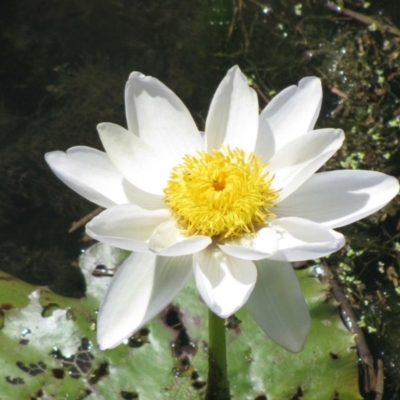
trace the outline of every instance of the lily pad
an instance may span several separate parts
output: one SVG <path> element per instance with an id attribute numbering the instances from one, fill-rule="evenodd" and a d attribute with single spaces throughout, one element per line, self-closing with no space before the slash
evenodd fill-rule
<path id="1" fill-rule="evenodd" d="M 81 256 L 80 265 L 86 277 L 88 290 L 85 299 L 72 299 L 59 296 L 46 289 L 38 289 L 4 273 L 0 274 L 0 308 L 4 315 L 4 326 L 0 332 L 0 351 L 2 355 L 2 364 L 0 368 L 0 391 L 2 400 L 33 398 L 54 399 L 138 399 L 143 400 L 166 399 L 204 399 L 207 371 L 207 308 L 200 298 L 193 281 L 186 287 L 171 306 L 138 333 L 114 350 L 99 351 L 95 337 L 95 324 L 97 308 L 116 267 L 125 259 L 128 253 L 98 243 Z M 243 308 L 228 323 L 228 359 L 232 398 L 241 399 L 269 398 L 268 400 L 294 398 L 328 400 L 335 398 L 359 400 L 357 362 L 357 357 L 352 336 L 344 327 L 339 317 L 336 306 L 327 296 L 327 288 L 316 279 L 309 268 L 297 272 L 312 315 L 312 325 L 310 335 L 304 350 L 297 354 L 288 353 L 269 340 Z"/>

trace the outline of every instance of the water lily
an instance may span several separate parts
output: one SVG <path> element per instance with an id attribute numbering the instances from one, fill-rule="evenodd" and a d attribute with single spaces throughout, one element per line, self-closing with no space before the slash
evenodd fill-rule
<path id="1" fill-rule="evenodd" d="M 258 98 L 238 67 L 232 67 L 221 82 L 212 100 L 203 134 L 197 128 L 188 110 L 177 96 L 157 79 L 133 72 L 127 82 L 125 96 L 128 130 L 112 123 L 101 123 L 98 129 L 105 152 L 86 147 L 74 147 L 65 152 L 56 151 L 46 154 L 46 160 L 56 175 L 67 185 L 81 195 L 106 209 L 86 225 L 86 232 L 94 239 L 132 252 L 113 278 L 99 310 L 97 332 L 99 345 L 104 349 L 115 347 L 152 319 L 172 301 L 193 275 L 203 301 L 219 317 L 228 317 L 244 305 L 270 339 L 292 352 L 301 350 L 307 337 L 310 321 L 309 313 L 290 262 L 322 257 L 340 249 L 345 243 L 344 235 L 333 230 L 370 215 L 385 205 L 399 192 L 397 179 L 378 172 L 347 170 L 315 173 L 342 145 L 344 135 L 341 129 L 313 129 L 320 110 L 322 95 L 320 79 L 308 77 L 280 92 L 258 116 Z"/>

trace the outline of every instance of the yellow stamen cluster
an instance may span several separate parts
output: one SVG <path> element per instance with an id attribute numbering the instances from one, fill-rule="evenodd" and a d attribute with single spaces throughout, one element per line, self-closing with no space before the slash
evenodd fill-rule
<path id="1" fill-rule="evenodd" d="M 278 196 L 279 192 L 270 188 L 273 177 L 266 172 L 266 164 L 253 153 L 247 154 L 239 149 L 232 150 L 228 147 L 220 151 L 214 150 L 211 154 L 204 151 L 198 152 L 197 156 L 187 155 L 183 158 L 183 162 L 174 168 L 171 173 L 170 178 L 164 191 L 165 195 L 164 200 L 176 220 L 179 227 L 183 229 L 186 235 L 203 235 L 211 237 L 216 237 L 220 240 L 230 237 L 238 237 L 246 233 L 251 233 L 255 231 L 255 226 L 266 226 L 266 219 L 274 215 L 269 210 L 273 205 Z"/>

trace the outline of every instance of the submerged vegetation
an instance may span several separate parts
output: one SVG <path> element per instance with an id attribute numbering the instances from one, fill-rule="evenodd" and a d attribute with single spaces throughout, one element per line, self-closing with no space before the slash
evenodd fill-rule
<path id="1" fill-rule="evenodd" d="M 228 68 L 237 63 L 251 81 L 263 107 L 278 91 L 308 75 L 321 76 L 324 87 L 324 101 L 318 127 L 341 127 L 346 133 L 345 144 L 325 169 L 371 169 L 400 177 L 400 11 L 394 1 L 352 0 L 335 2 L 311 0 L 203 0 L 184 2 L 177 0 L 94 0 L 61 2 L 36 0 L 5 0 L 0 5 L 0 44 L 3 55 L 0 66 L 0 231 L 0 260 L 2 269 L 34 284 L 47 285 L 60 294 L 79 297 L 85 293 L 84 278 L 73 264 L 84 244 L 80 240 L 82 232 L 67 233 L 71 224 L 96 208 L 59 183 L 44 163 L 43 153 L 57 149 L 64 150 L 77 144 L 101 148 L 94 126 L 101 121 L 111 121 L 124 125 L 123 87 L 129 72 L 135 69 L 157 77 L 178 94 L 192 112 L 200 129 L 204 129 L 204 121 L 213 91 Z M 367 337 L 373 356 L 383 360 L 386 378 L 385 399 L 395 399 L 400 393 L 400 344 L 397 333 L 400 328 L 400 240 L 399 211 L 400 201 L 397 197 L 384 210 L 343 230 L 348 240 L 347 246 L 326 261 L 352 306 Z"/>

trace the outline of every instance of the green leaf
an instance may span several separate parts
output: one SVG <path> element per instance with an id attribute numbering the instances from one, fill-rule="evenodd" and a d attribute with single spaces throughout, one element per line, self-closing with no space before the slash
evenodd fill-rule
<path id="1" fill-rule="evenodd" d="M 182 292 L 171 306 L 125 344 L 103 352 L 98 349 L 95 337 L 96 311 L 114 270 L 127 256 L 126 252 L 98 243 L 81 256 L 80 263 L 89 288 L 85 299 L 72 299 L 59 296 L 46 289 L 38 289 L 0 272 L 0 308 L 4 315 L 4 326 L 0 331 L 0 350 L 2 357 L 0 372 L 0 386 L 1 400 L 27 399 L 33 397 L 65 399 L 138 399 L 143 400 L 166 399 L 203 399 L 207 373 L 207 310 L 192 281 Z M 299 354 L 288 353 L 269 340 L 244 309 L 237 313 L 238 320 L 231 318 L 227 336 L 229 375 L 233 399 L 253 399 L 264 393 L 269 400 L 289 398 L 302 393 L 305 400 L 331 400 L 336 392 L 342 399 L 359 400 L 358 386 L 357 357 L 352 336 L 345 328 L 339 318 L 336 305 L 326 296 L 326 286 L 320 283 L 309 270 L 296 271 L 312 314 L 312 327 L 305 349 Z"/>
<path id="2" fill-rule="evenodd" d="M 275 345 L 270 339 L 269 341 L 244 309 L 236 315 L 243 321 L 238 332 L 231 331 L 228 347 L 232 349 L 228 363 L 231 377 L 240 376 L 244 378 L 234 379 L 233 392 L 239 398 L 246 398 L 250 393 L 255 396 L 261 393 L 267 394 L 267 399 L 285 399 L 296 398 L 296 393 L 299 397 L 309 400 L 316 400 L 337 398 L 353 400 L 362 398 L 359 393 L 358 386 L 358 378 L 357 355 L 354 339 L 344 326 L 338 315 L 337 306 L 328 301 L 324 286 L 311 274 L 312 269 L 297 271 L 299 279 L 310 309 L 312 322 L 309 336 L 303 351 L 294 355 Z"/>

